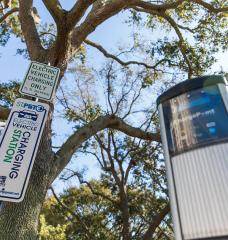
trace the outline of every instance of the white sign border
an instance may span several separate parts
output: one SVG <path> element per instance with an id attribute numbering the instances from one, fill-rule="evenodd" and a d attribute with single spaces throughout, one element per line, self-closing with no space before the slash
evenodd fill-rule
<path id="1" fill-rule="evenodd" d="M 47 118 L 49 110 L 49 105 L 45 103 L 40 103 L 46 105 L 47 109 L 45 109 L 45 114 L 44 114 L 38 136 L 36 140 L 36 144 L 32 154 L 28 168 L 23 185 L 21 192 L 19 197 L 0 196 L 0 200 L 1 201 L 8 201 L 6 200 L 1 200 L 2 199 L 9 199 L 11 200 L 7 202 L 19 202 L 23 201 L 27 188 L 27 186 L 29 182 L 30 176 L 32 172 L 32 168 L 35 161 L 36 154 L 38 150 L 40 141 L 43 131 Z M 13 117 L 13 114 L 17 112 L 18 111 L 11 111 L 7 122 L 4 131 L 0 140 L 0 148 L 3 142 L 11 121 Z M 21 98 L 17 98 L 15 102 L 19 100 L 25 101 L 23 100 L 34 102 L 34 101 L 26 99 Z"/>
<path id="2" fill-rule="evenodd" d="M 52 101 L 53 97 L 54 98 L 56 90 L 57 83 L 59 78 L 60 73 L 60 69 L 56 67 L 50 66 L 46 64 L 35 61 L 31 61 L 28 69 L 21 85 L 19 89 L 19 91 L 21 94 L 33 97 L 47 101 Z M 42 65 L 57 69 L 58 70 L 58 74 L 56 76 L 53 89 L 52 88 L 52 92 L 50 98 L 46 98 L 31 94 L 23 92 L 23 87 L 26 81 L 28 75 L 33 63 Z"/>

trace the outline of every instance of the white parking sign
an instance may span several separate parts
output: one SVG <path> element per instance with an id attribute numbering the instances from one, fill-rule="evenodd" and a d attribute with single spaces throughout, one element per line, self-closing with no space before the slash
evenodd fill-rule
<path id="1" fill-rule="evenodd" d="M 41 103 L 19 98 L 15 102 L 10 114 L 0 142 L 0 200 L 15 202 L 19 202 L 23 200 L 32 168 L 36 155 L 42 133 L 48 113 L 49 107 L 47 104 Z"/>
<path id="2" fill-rule="evenodd" d="M 55 92 L 56 85 L 58 80 L 60 71 L 58 68 L 50 66 L 45 64 L 32 61 L 22 84 L 20 88 L 20 93 L 38 98 L 48 101 L 51 101 Z"/>

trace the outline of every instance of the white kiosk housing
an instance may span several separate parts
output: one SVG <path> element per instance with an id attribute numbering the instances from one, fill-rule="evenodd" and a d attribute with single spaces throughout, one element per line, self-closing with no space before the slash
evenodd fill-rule
<path id="1" fill-rule="evenodd" d="M 174 224 L 175 240 L 199 240 L 203 239 L 218 240 L 228 240 L 228 91 L 226 79 L 220 75 L 214 75 L 197 78 L 181 82 L 164 93 L 158 98 L 157 103 L 159 111 L 161 128 L 161 132 L 166 164 L 171 205 L 171 210 Z"/>

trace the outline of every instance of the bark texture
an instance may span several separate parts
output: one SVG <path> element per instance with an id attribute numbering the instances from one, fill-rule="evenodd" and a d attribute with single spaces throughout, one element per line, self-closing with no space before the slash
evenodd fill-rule
<path id="1" fill-rule="evenodd" d="M 10 110 L 6 108 L 4 108 L 0 106 L 0 120 L 6 120 L 8 117 Z"/>
<path id="2" fill-rule="evenodd" d="M 2 202 L 0 210 L 0 240 L 38 240 L 38 228 L 39 216 L 41 209 L 47 190 L 51 184 L 50 179 L 50 169 L 51 163 L 54 158 L 54 154 L 51 149 L 51 136 L 50 132 L 51 116 L 50 112 L 49 118 L 46 124 L 40 144 L 36 160 L 35 160 L 31 176 L 29 182 L 25 197 L 23 201 L 19 203 Z"/>
<path id="3" fill-rule="evenodd" d="M 24 200 L 20 203 L 10 203 L 6 202 L 2 203 L 2 208 L 0 220 L 0 240 L 12 240 L 16 239 L 27 240 L 33 240 L 38 239 L 37 231 L 38 227 L 38 221 L 41 208 L 46 194 L 48 182 L 48 175 L 43 173 L 37 164 L 33 170 L 32 177 L 31 175 L 30 181 Z"/>

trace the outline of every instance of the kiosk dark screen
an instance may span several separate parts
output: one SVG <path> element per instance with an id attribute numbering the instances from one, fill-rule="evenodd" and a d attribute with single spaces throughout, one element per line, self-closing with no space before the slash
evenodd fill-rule
<path id="1" fill-rule="evenodd" d="M 228 139 L 228 116 L 217 86 L 213 86 L 202 89 L 193 90 L 172 99 L 163 104 L 163 109 L 167 136 L 169 149 L 171 155 L 177 154 L 200 146 L 207 145 Z"/>

